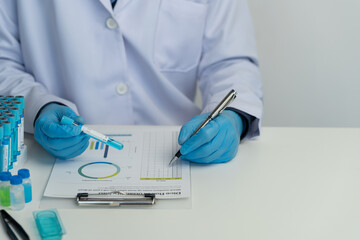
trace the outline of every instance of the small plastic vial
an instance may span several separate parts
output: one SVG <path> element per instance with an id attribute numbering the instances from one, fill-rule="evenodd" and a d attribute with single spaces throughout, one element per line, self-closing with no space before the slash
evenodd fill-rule
<path id="1" fill-rule="evenodd" d="M 20 210 L 24 208 L 25 206 L 24 192 L 24 188 L 22 184 L 22 179 L 21 177 L 16 175 L 17 176 L 12 176 L 10 179 L 10 185 L 11 183 L 10 189 L 11 210 Z"/>
<path id="2" fill-rule="evenodd" d="M 1 172 L 0 175 L 0 181 L 1 179 L 0 186 L 0 205 L 4 207 L 9 207 L 10 205 L 10 183 L 11 173 L 9 172 Z"/>
<path id="3" fill-rule="evenodd" d="M 22 182 L 24 189 L 25 203 L 28 203 L 32 201 L 32 186 L 30 176 L 30 171 L 27 169 L 21 169 L 19 170 L 18 171 L 18 175 L 22 178 Z"/>

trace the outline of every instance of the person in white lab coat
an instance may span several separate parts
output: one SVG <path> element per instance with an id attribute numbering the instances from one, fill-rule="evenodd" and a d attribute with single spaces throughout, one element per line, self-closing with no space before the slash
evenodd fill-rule
<path id="1" fill-rule="evenodd" d="M 62 115 L 66 115 L 80 122 L 85 120 L 87 124 L 102 124 L 183 125 L 179 137 L 182 159 L 203 163 L 230 161 L 235 155 L 240 140 L 259 136 L 259 125 L 262 113 L 262 89 L 251 17 L 246 0 L 117 0 L 97 0 L 89 1 L 55 0 L 50 1 L 34 0 L 23 1 L 11 0 L 0 0 L 0 95 L 24 95 L 26 100 L 25 117 L 25 130 L 34 134 L 36 140 L 48 151 L 58 158 L 72 158 L 82 153 L 88 147 L 88 138 L 77 129 L 59 124 Z M 218 117 L 187 142 L 189 136 L 204 118 L 204 114 L 211 111 L 232 88 L 238 92 L 236 100 Z M 201 90 L 203 107 L 199 109 L 194 102 L 197 84 Z"/>

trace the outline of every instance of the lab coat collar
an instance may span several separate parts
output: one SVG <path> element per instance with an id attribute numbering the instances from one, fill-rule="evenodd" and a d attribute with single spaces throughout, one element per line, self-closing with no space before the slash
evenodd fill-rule
<path id="1" fill-rule="evenodd" d="M 131 0 L 117 0 L 117 2 L 114 9 L 113 9 L 111 5 L 111 1 L 109 0 L 99 0 L 102 4 L 108 11 L 109 13 L 113 15 L 113 14 L 122 10 L 130 1 Z"/>
<path id="2" fill-rule="evenodd" d="M 102 4 L 108 11 L 110 14 L 113 14 L 113 11 L 110 0 L 99 0 Z"/>

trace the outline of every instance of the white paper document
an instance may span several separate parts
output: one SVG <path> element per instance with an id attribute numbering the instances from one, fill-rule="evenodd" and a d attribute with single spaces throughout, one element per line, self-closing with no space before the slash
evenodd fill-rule
<path id="1" fill-rule="evenodd" d="M 132 194 L 155 193 L 157 198 L 183 198 L 190 197 L 190 166 L 188 162 L 180 160 L 169 166 L 170 161 L 179 148 L 177 143 L 178 131 L 160 130 L 138 130 L 140 131 L 123 132 L 119 132 L 107 135 L 122 143 L 125 147 L 121 150 L 115 149 L 91 138 L 90 143 L 86 151 L 82 154 L 74 159 L 66 160 L 57 159 L 54 166 L 43 196 L 52 197 L 74 198 L 79 192 L 96 193 L 100 193 L 116 191 L 121 191 Z"/>

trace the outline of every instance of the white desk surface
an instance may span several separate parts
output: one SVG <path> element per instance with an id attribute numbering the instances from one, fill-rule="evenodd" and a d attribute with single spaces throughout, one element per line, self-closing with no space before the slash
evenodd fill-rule
<path id="1" fill-rule="evenodd" d="M 360 129 L 318 128 L 263 128 L 261 137 L 254 141 L 245 142 L 240 145 L 237 157 L 228 163 L 213 165 L 191 165 L 192 191 L 192 205 L 190 209 L 58 209 L 67 233 L 63 239 L 182 239 L 204 239 L 289 240 L 319 240 L 360 239 Z M 28 135 L 26 142 L 28 149 L 28 159 L 25 166 L 31 170 L 31 178 L 33 182 L 33 200 L 24 210 L 16 212 L 8 210 L 10 214 L 21 224 L 33 239 L 39 238 L 31 212 L 39 209 L 39 203 L 52 167 L 55 160 Z M 0 239 L 7 239 L 4 228 L 0 226 Z"/>

